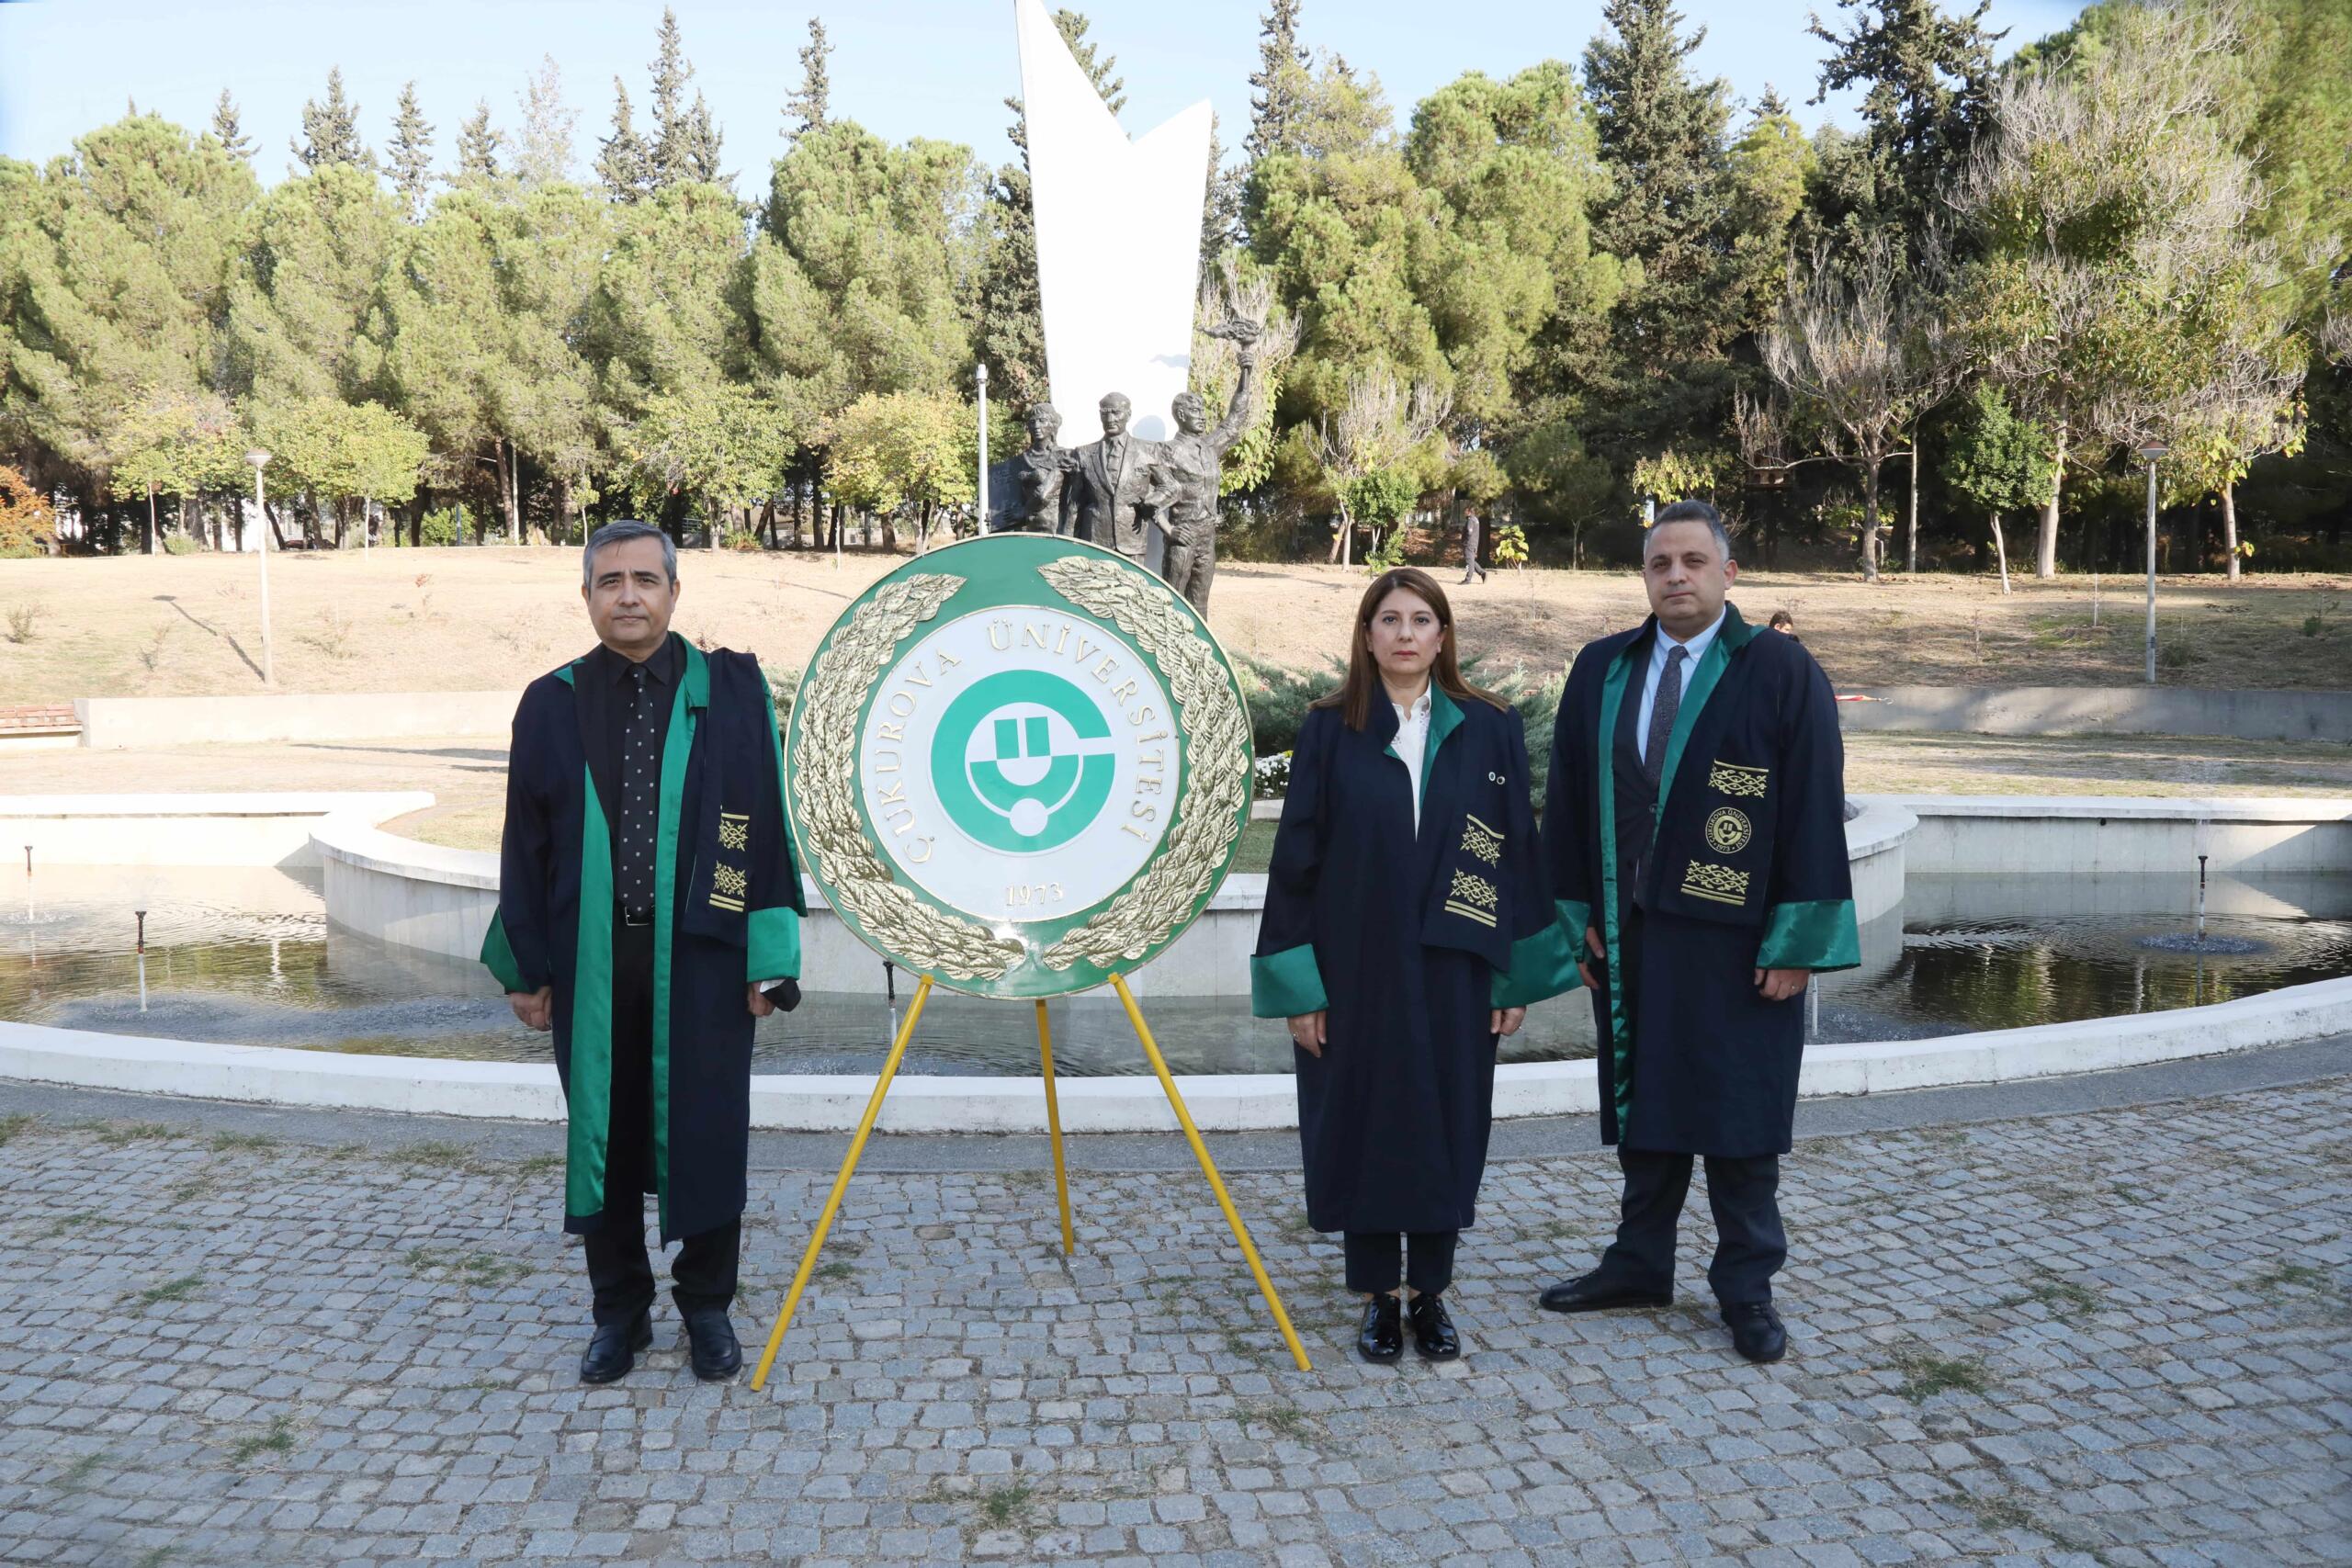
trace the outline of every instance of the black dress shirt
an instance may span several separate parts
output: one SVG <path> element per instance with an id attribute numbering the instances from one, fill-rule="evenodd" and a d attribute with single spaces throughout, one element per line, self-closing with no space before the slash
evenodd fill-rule
<path id="1" fill-rule="evenodd" d="M 684 660 L 679 642 L 673 635 L 642 663 L 634 662 L 602 644 L 588 657 L 586 672 L 593 708 L 600 716 L 593 744 L 603 765 L 599 782 L 612 834 L 615 893 L 625 924 L 650 923 L 655 902 L 654 871 L 662 757 Z"/>

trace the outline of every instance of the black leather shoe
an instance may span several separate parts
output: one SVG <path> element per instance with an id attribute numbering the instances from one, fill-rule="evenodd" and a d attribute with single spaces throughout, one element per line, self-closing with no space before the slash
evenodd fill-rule
<path id="1" fill-rule="evenodd" d="M 1458 1336 L 1440 1293 L 1423 1293 L 1414 1297 L 1406 1309 L 1415 1335 L 1415 1347 L 1419 1355 L 1426 1359 L 1442 1360 L 1456 1359 L 1462 1354 Z"/>
<path id="2" fill-rule="evenodd" d="M 1740 1355 L 1751 1362 L 1767 1363 L 1781 1360 L 1787 1350 L 1787 1336 L 1779 1314 L 1769 1302 L 1727 1304 L 1722 1308 L 1721 1318 L 1731 1329 L 1734 1346 Z"/>
<path id="3" fill-rule="evenodd" d="M 630 1320 L 598 1326 L 580 1363 L 580 1380 L 586 1384 L 606 1384 L 626 1376 L 633 1368 L 636 1352 L 646 1349 L 652 1343 L 649 1312 L 641 1312 Z"/>
<path id="4" fill-rule="evenodd" d="M 1359 1353 L 1365 1360 L 1376 1363 L 1394 1363 L 1402 1356 L 1403 1343 L 1400 1317 L 1401 1303 L 1394 1294 L 1375 1293 L 1366 1304 L 1358 1339 Z"/>
<path id="5" fill-rule="evenodd" d="M 1660 1308 L 1671 1304 L 1671 1290 L 1645 1289 L 1618 1280 L 1608 1279 L 1596 1270 L 1577 1280 L 1548 1287 L 1538 1300 L 1543 1309 L 1566 1314 L 1638 1308 Z"/>
<path id="6" fill-rule="evenodd" d="M 742 1358 L 740 1344 L 724 1310 L 709 1309 L 693 1314 L 685 1317 L 685 1331 L 689 1345 L 689 1363 L 695 1376 L 704 1381 L 720 1381 L 731 1378 L 741 1369 Z"/>

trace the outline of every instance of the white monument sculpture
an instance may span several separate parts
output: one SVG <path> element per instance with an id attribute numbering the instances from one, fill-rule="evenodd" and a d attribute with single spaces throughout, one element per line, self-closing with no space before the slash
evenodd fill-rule
<path id="1" fill-rule="evenodd" d="M 1200 219 L 1206 186 L 1212 106 L 1204 99 L 1131 142 L 1065 43 L 1041 0 L 1015 0 L 1050 400 L 1080 441 L 1094 436 L 1097 407 L 1108 393 L 1125 394 L 1134 408 L 1133 435 L 1153 441 L 1171 435 L 1169 408 L 1188 384 L 1198 269 Z"/>

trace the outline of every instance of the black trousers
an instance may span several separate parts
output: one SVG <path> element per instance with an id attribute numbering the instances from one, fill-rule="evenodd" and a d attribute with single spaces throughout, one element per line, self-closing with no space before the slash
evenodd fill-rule
<path id="1" fill-rule="evenodd" d="M 1704 1156 L 1710 1207 L 1718 1229 L 1718 1246 L 1709 1270 L 1709 1282 L 1720 1303 L 1727 1305 L 1771 1300 L 1770 1280 L 1787 1260 L 1787 1240 L 1777 1202 L 1779 1157 L 1768 1155 L 1751 1157 Z M 1674 1273 L 1677 1233 L 1694 1165 L 1693 1154 L 1635 1150 L 1621 1145 L 1618 1152 L 1624 1180 L 1617 1237 L 1600 1260 L 1600 1273 L 1643 1289 L 1670 1290 Z M 1629 975 L 1638 975 L 1643 923 L 1640 908 L 1628 906 L 1622 916 L 1620 954 Z"/>
<path id="2" fill-rule="evenodd" d="M 1718 1245 L 1707 1278 L 1719 1302 L 1727 1305 L 1771 1300 L 1770 1279 L 1785 1264 L 1788 1244 L 1777 1203 L 1779 1157 L 1771 1155 L 1745 1158 L 1704 1156 L 1710 1206 L 1718 1229 Z M 1694 1156 L 1619 1147 L 1624 1184 L 1617 1237 L 1602 1257 L 1599 1270 L 1606 1277 L 1645 1289 L 1670 1290 L 1674 1273 L 1678 1224 L 1693 1171 Z"/>
<path id="3" fill-rule="evenodd" d="M 1459 1231 L 1450 1230 L 1428 1233 L 1343 1232 L 1346 1289 L 1356 1293 L 1382 1293 L 1396 1291 L 1401 1281 L 1420 1294 L 1436 1294 L 1449 1286 Z"/>
<path id="4" fill-rule="evenodd" d="M 628 1321 L 650 1308 L 657 1289 L 646 1242 L 645 1195 L 655 1187 L 651 1119 L 652 926 L 622 924 L 616 919 L 614 933 L 612 1069 L 604 1224 L 583 1236 L 583 1249 L 594 1296 L 594 1319 L 600 1326 Z M 729 1305 L 737 1287 L 741 1236 L 739 1222 L 684 1238 L 673 1269 L 673 1298 L 681 1314 Z"/>

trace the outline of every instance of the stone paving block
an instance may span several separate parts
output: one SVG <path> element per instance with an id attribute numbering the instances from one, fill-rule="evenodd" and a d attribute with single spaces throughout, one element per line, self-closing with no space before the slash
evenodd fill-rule
<path id="1" fill-rule="evenodd" d="M 2320 1084 L 2032 1121 L 1810 1141 L 1786 1162 L 1782 1193 L 1796 1248 L 1778 1288 L 1794 1349 L 1771 1369 L 1738 1362 L 1702 1293 L 1713 1228 L 1696 1195 L 1683 1227 L 1684 1292 L 1668 1310 L 1561 1320 L 1531 1310 L 1531 1296 L 1588 1258 L 1615 1209 L 1614 1160 L 1587 1154 L 1496 1165 L 1450 1293 L 1469 1349 L 1458 1364 L 1362 1367 L 1333 1246 L 1294 1232 L 1295 1176 L 1236 1172 L 1229 1183 L 1317 1365 L 1293 1371 L 1196 1177 L 1088 1172 L 1074 1183 L 1081 1247 L 1069 1259 L 1035 1189 L 992 1173 L 861 1174 L 833 1240 L 852 1276 L 816 1283 L 771 1388 L 702 1386 L 686 1371 L 666 1300 L 654 1347 L 626 1383 L 590 1391 L 571 1381 L 587 1318 L 577 1249 L 552 1231 L 560 1174 L 475 1161 L 464 1167 L 36 1123 L 0 1143 L 10 1291 L 0 1294 L 0 1562 L 557 1562 L 1392 1564 L 1731 1562 L 1825 1568 L 1953 1561 L 2226 1568 L 2352 1560 L 2344 1478 L 2352 1472 L 2352 1242 L 2322 1218 L 2352 1210 L 2352 1084 Z M 740 1328 L 773 1310 L 831 1173 L 761 1173 L 747 1216 Z M 98 1192 L 131 1220 L 69 1225 Z M 175 1300 L 141 1293 L 194 1273 L 199 1282 Z M 200 1173 L 200 1201 L 170 1197 Z"/>

